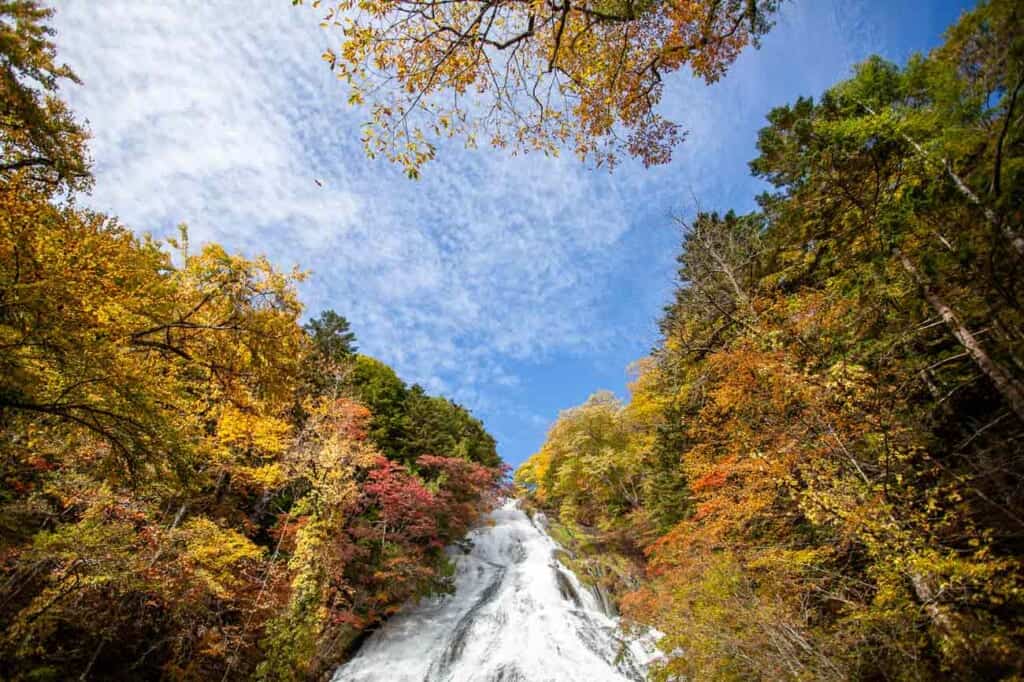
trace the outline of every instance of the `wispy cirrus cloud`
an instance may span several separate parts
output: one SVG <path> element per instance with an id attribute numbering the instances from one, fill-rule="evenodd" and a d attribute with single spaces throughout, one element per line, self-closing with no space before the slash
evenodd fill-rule
<path id="1" fill-rule="evenodd" d="M 510 381 L 498 364 L 487 360 L 495 353 L 523 357 L 558 346 L 593 342 L 594 331 L 580 332 L 599 297 L 594 287 L 583 286 L 584 274 L 601 270 L 602 255 L 630 225 L 624 202 L 610 177 L 596 183 L 572 160 L 509 159 L 496 154 L 445 154 L 420 183 L 409 182 L 396 168 L 364 159 L 357 134 L 363 112 L 344 109 L 341 88 L 318 60 L 326 41 L 312 14 L 281 5 L 236 6 L 237 12 L 217 3 L 163 4 L 130 2 L 68 2 L 60 5 L 61 51 L 86 82 L 68 94 L 93 127 L 98 184 L 91 203 L 117 213 L 134 229 L 164 232 L 179 220 L 188 222 L 197 240 L 214 240 L 250 252 L 265 252 L 281 265 L 295 261 L 316 272 L 306 291 L 314 307 L 335 305 L 353 319 L 365 346 L 393 361 L 414 378 L 442 385 L 453 372 Z"/>
<path id="2" fill-rule="evenodd" d="M 672 284 L 675 233 L 666 228 L 671 213 L 692 208 L 691 191 L 706 208 L 748 207 L 754 184 L 745 173 L 756 130 L 768 108 L 803 94 L 816 94 L 873 49 L 898 57 L 956 15 L 953 8 L 920 1 L 895 10 L 878 1 L 853 10 L 844 2 L 792 1 L 760 53 L 744 55 L 728 77 L 713 89 L 679 75 L 668 84 L 665 110 L 688 126 L 692 134 L 670 166 L 647 171 L 629 162 L 613 175 L 584 168 L 574 158 L 511 157 L 491 150 L 468 151 L 446 142 L 419 182 L 409 182 L 398 168 L 365 159 L 358 137 L 365 112 L 345 108 L 342 87 L 318 58 L 331 38 L 317 27 L 317 15 L 286 2 L 174 2 L 63 0 L 56 3 L 60 53 L 85 82 L 65 91 L 75 109 L 91 123 L 97 183 L 90 205 L 116 214 L 136 230 L 168 235 L 178 222 L 188 222 L 194 241 L 215 241 L 250 254 L 265 253 L 282 268 L 297 264 L 314 271 L 302 290 L 312 312 L 331 306 L 351 319 L 363 349 L 394 365 L 404 377 L 455 397 L 482 414 L 512 460 L 522 459 L 543 435 L 543 423 L 563 407 L 605 383 L 621 389 L 625 362 L 643 353 L 654 340 L 654 319 Z M 913 19 L 916 39 L 895 31 Z"/>

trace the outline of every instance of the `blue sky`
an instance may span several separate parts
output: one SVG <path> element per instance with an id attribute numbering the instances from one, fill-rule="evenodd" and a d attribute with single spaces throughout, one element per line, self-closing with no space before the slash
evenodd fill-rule
<path id="1" fill-rule="evenodd" d="M 513 156 L 487 148 L 466 152 L 459 143 L 444 144 L 419 181 L 407 181 L 400 168 L 364 158 L 358 138 L 366 113 L 346 107 L 344 89 L 319 58 L 332 39 L 318 27 L 318 15 L 284 0 L 229 1 L 60 0 L 55 23 L 62 57 L 79 73 L 84 85 L 65 87 L 66 97 L 92 127 L 96 188 L 83 203 L 117 215 L 137 231 L 169 236 L 178 222 L 188 222 L 193 242 L 212 240 L 249 255 L 265 254 L 283 269 L 297 264 L 313 273 L 300 289 L 310 314 L 331 307 L 350 319 L 362 350 L 391 364 L 406 380 L 455 398 L 483 419 L 507 461 L 516 465 L 536 450 L 559 410 L 572 406 L 603 387 L 624 395 L 628 364 L 647 353 L 657 339 L 656 320 L 671 294 L 678 237 L 671 218 L 696 210 L 749 210 L 761 186 L 747 174 L 757 132 L 768 110 L 802 95 L 816 95 L 849 72 L 851 65 L 874 52 L 901 63 L 911 52 L 931 48 L 968 3 L 939 0 L 792 0 L 784 5 L 778 23 L 759 51 L 746 51 L 723 81 L 710 88 L 681 73 L 668 80 L 662 111 L 691 131 L 670 165 L 651 170 L 627 161 L 612 174 L 583 166 L 572 157 Z"/>

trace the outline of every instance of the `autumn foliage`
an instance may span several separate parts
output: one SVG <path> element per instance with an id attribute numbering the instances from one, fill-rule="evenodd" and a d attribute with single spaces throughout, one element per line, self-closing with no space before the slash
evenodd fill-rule
<path id="1" fill-rule="evenodd" d="M 913 56 L 903 68 L 872 57 L 818 100 L 802 99 L 770 112 L 751 169 L 772 186 L 751 215 L 702 213 L 684 224 L 678 289 L 662 320 L 662 343 L 640 366 L 628 405 L 601 394 L 560 416 L 542 449 L 517 472 L 517 479 L 537 502 L 592 533 L 634 538 L 639 585 L 620 598 L 629 618 L 658 628 L 666 658 L 653 670 L 654 679 L 1018 679 L 1024 670 L 1024 509 L 1022 317 L 1022 138 L 1020 94 L 1024 87 L 1019 3 L 993 0 L 966 14 L 932 54 Z"/>
<path id="2" fill-rule="evenodd" d="M 483 142 L 518 153 L 537 152 L 556 154 L 564 148 L 600 164 L 612 165 L 624 154 L 641 159 L 646 165 L 666 163 L 683 133 L 681 126 L 656 112 L 664 90 L 663 78 L 686 66 L 707 83 L 717 82 L 744 48 L 768 31 L 778 0 L 724 0 L 657 3 L 644 0 L 513 1 L 509 0 L 393 0 L 322 2 L 315 0 L 309 3 L 323 13 L 322 26 L 340 32 L 340 47 L 327 50 L 322 57 L 349 87 L 349 103 L 368 106 L 372 117 L 363 130 L 363 142 L 369 156 L 382 155 L 399 164 L 414 178 L 435 153 L 438 138 L 461 137 L 469 147 Z"/>
<path id="3" fill-rule="evenodd" d="M 332 670 L 362 633 L 407 600 L 450 587 L 450 569 L 443 547 L 461 536 L 501 490 L 504 473 L 490 436 L 464 408 L 405 385 L 383 364 L 355 354 L 345 318 L 329 311 L 302 327 L 295 285 L 303 274 L 279 272 L 265 258 L 245 259 L 210 243 L 194 250 L 186 232 L 163 242 L 140 236 L 111 217 L 77 207 L 74 191 L 89 186 L 83 132 L 54 94 L 56 78 L 74 76 L 56 63 L 45 22 L 49 13 L 30 0 L 0 3 L 3 111 L 0 139 L 0 556 L 0 678 L 7 680 L 116 679 L 311 679 Z M 388 375 L 391 401 L 373 401 L 377 377 Z M 382 423 L 403 427 L 387 433 Z"/>

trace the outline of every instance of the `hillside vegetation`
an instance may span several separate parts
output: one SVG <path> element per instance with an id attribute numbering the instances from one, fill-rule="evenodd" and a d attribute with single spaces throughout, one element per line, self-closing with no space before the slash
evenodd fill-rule
<path id="1" fill-rule="evenodd" d="M 771 185 L 752 214 L 702 213 L 682 226 L 678 288 L 661 321 L 662 339 L 650 357 L 640 360 L 628 403 L 602 392 L 560 416 L 542 449 L 517 471 L 517 479 L 532 498 L 604 551 L 638 559 L 641 585 L 620 595 L 624 613 L 663 632 L 667 658 L 654 678 L 722 679 L 1019 679 L 1024 670 L 1024 234 L 1021 229 L 1024 202 L 1024 45 L 1019 2 L 993 0 L 964 15 L 934 52 L 913 57 L 903 67 L 872 57 L 816 100 L 802 99 L 769 112 L 750 170 Z"/>
<path id="2" fill-rule="evenodd" d="M 466 409 L 403 383 L 386 364 L 356 353 L 346 320 L 329 310 L 302 327 L 295 285 L 303 275 L 278 271 L 265 258 L 247 259 L 211 243 L 193 251 L 184 228 L 178 238 L 159 242 L 75 202 L 91 183 L 85 131 L 55 94 L 58 79 L 75 75 L 56 61 L 44 10 L 31 0 L 0 4 L 0 433 L 0 680 L 137 679 L 317 679 L 332 671 L 361 633 L 413 597 L 450 588 L 450 569 L 442 549 L 461 535 L 501 488 L 504 472 L 492 439 Z"/>

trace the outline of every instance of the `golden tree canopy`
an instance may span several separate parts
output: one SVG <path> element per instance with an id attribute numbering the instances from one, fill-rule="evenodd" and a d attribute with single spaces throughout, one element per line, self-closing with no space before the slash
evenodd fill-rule
<path id="1" fill-rule="evenodd" d="M 464 138 L 470 148 L 481 139 L 516 153 L 538 150 L 550 155 L 570 146 L 580 158 L 611 166 L 624 153 L 642 159 L 646 165 L 666 163 L 684 131 L 655 111 L 663 93 L 663 76 L 688 64 L 695 75 L 710 83 L 719 79 L 744 47 L 757 41 L 768 29 L 781 0 L 343 0 L 331 3 L 321 25 L 342 30 L 341 49 L 325 51 L 323 57 L 350 87 L 350 103 L 368 105 L 373 116 L 363 130 L 363 142 L 370 157 L 380 154 L 403 165 L 412 178 L 435 153 L 434 140 L 446 136 Z"/>

